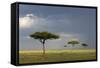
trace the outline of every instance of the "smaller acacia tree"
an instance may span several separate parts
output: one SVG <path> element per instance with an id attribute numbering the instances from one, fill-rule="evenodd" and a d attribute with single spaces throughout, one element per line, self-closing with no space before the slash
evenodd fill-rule
<path id="1" fill-rule="evenodd" d="M 64 47 L 67 47 L 67 45 L 64 45 Z"/>
<path id="2" fill-rule="evenodd" d="M 43 45 L 43 56 L 45 53 L 45 44 L 46 40 L 51 39 L 51 40 L 54 39 L 58 39 L 59 37 L 60 36 L 47 32 L 36 32 L 32 34 L 29 36 L 40 41 Z"/>
<path id="3" fill-rule="evenodd" d="M 68 42 L 68 44 L 72 44 L 72 46 L 77 45 L 75 44 L 79 44 L 79 41 L 75 40 L 72 40 Z"/>
<path id="4" fill-rule="evenodd" d="M 85 43 L 80 44 L 85 47 L 87 46 L 89 46 Z"/>

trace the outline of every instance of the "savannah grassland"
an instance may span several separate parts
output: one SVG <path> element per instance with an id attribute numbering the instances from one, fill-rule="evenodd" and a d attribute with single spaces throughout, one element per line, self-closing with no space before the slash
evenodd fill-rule
<path id="1" fill-rule="evenodd" d="M 86 50 L 46 50 L 46 54 L 44 55 L 42 54 L 42 50 L 38 50 L 26 51 L 19 51 L 19 62 L 20 64 L 31 63 L 35 63 L 50 62 L 55 62 L 68 61 L 83 60 L 95 60 L 96 58 L 96 51 L 93 49 L 88 49 Z"/>

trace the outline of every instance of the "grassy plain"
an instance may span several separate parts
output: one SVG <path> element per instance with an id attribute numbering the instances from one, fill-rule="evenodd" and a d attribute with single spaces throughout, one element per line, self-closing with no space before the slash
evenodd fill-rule
<path id="1" fill-rule="evenodd" d="M 95 60 L 96 58 L 96 50 L 92 49 L 88 49 L 86 50 L 46 50 L 46 54 L 44 55 L 42 54 L 42 50 L 38 50 L 26 51 L 19 51 L 19 62 L 20 64 L 31 63 L 35 63 L 50 62 L 55 62 L 68 61 L 83 60 Z"/>

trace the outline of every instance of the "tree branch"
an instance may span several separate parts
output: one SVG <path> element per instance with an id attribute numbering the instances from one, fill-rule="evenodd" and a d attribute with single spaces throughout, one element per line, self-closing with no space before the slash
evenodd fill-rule
<path id="1" fill-rule="evenodd" d="M 45 44 L 45 40 L 47 39 L 43 39 L 43 44 Z"/>

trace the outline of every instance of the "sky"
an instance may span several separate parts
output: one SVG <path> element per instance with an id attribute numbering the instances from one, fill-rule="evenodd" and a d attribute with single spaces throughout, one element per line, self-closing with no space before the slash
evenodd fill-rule
<path id="1" fill-rule="evenodd" d="M 42 50 L 42 44 L 37 40 L 29 37 L 32 33 L 46 31 L 59 35 L 60 37 L 59 39 L 51 40 L 47 40 L 45 44 L 46 48 L 46 50 L 61 49 L 94 49 L 96 46 L 96 15 L 96 10 L 92 8 L 86 8 L 64 7 L 53 6 L 33 5 L 28 5 L 20 4 L 19 7 L 19 49 L 22 50 Z M 78 44 L 73 47 L 72 45 L 66 43 L 71 40 L 76 40 L 80 42 L 80 44 Z M 81 44 L 81 43 L 85 43 L 89 45 L 87 47 L 83 47 Z M 67 45 L 67 47 L 63 47 L 66 45 Z"/>

